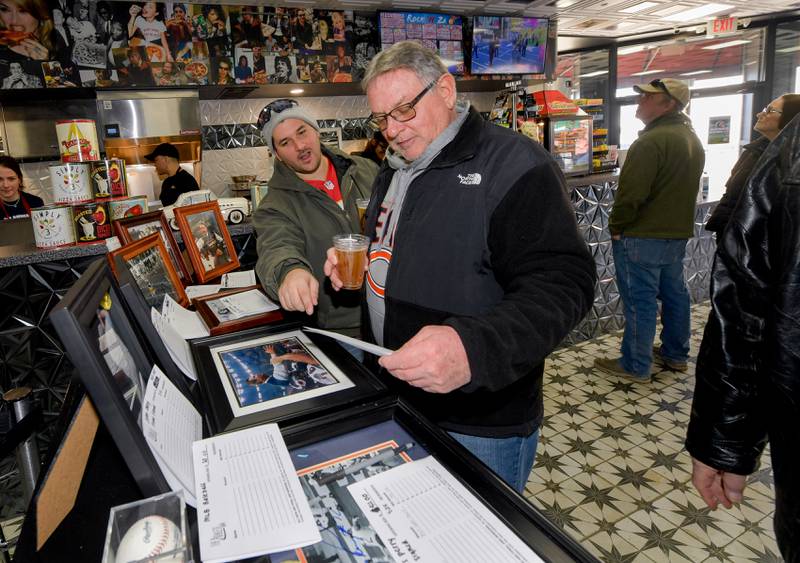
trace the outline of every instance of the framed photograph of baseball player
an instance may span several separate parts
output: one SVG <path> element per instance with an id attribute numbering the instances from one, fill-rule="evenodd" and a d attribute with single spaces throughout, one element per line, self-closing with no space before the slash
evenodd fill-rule
<path id="1" fill-rule="evenodd" d="M 216 200 L 175 208 L 175 219 L 182 235 L 186 250 L 195 273 L 197 283 L 203 283 L 215 279 L 230 271 L 237 269 L 240 264 L 233 242 Z"/>
<path id="2" fill-rule="evenodd" d="M 327 416 L 281 426 L 281 431 L 322 539 L 317 543 L 296 550 L 270 554 L 272 563 L 345 560 L 354 562 L 407 560 L 402 556 L 413 552 L 418 560 L 490 561 L 517 562 L 589 562 L 597 560 L 565 531 L 547 519 L 536 507 L 513 490 L 445 432 L 417 412 L 402 399 L 386 396 L 362 404 L 340 409 Z M 424 522 L 424 533 L 419 533 L 420 522 Z"/>
<path id="3" fill-rule="evenodd" d="M 210 417 L 218 432 L 269 422 L 276 422 L 298 417 L 315 415 L 357 400 L 363 400 L 384 390 L 384 385 L 336 343 L 324 337 L 303 332 L 297 323 L 278 323 L 273 325 L 204 339 L 195 340 L 191 342 L 199 380 L 211 412 Z"/>
<path id="4" fill-rule="evenodd" d="M 106 260 L 98 259 L 89 267 L 50 313 L 50 319 L 78 376 L 85 387 L 100 417 L 110 433 L 138 486 L 145 497 L 168 492 L 170 488 L 143 434 L 141 424 L 145 389 L 153 366 L 153 362 L 137 333 L 114 283 Z"/>
<path id="5" fill-rule="evenodd" d="M 116 235 L 124 246 L 156 232 L 160 233 L 170 260 L 184 286 L 191 284 L 191 275 L 185 263 L 179 247 L 162 211 L 158 210 L 153 212 L 119 219 L 113 222 Z"/>
<path id="6" fill-rule="evenodd" d="M 169 295 L 177 302 L 184 306 L 188 305 L 189 301 L 182 284 L 174 267 L 171 262 L 166 248 L 159 233 L 155 232 L 109 253 L 109 260 L 113 265 L 118 278 L 123 270 L 128 271 L 143 295 L 149 306 L 161 309 L 165 295 Z"/>

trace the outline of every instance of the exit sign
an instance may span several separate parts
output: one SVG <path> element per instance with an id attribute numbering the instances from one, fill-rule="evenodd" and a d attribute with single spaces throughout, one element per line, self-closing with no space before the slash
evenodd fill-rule
<path id="1" fill-rule="evenodd" d="M 735 17 L 722 17 L 711 20 L 707 24 L 707 36 L 713 36 L 730 35 L 736 33 L 738 28 L 738 19 Z"/>

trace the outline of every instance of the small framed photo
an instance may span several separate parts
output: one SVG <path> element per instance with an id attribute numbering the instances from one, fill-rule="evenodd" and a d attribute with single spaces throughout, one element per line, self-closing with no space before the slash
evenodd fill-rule
<path id="1" fill-rule="evenodd" d="M 283 316 L 278 305 L 270 300 L 258 285 L 246 288 L 238 288 L 196 298 L 192 302 L 208 328 L 212 336 L 248 329 L 282 320 Z"/>
<path id="2" fill-rule="evenodd" d="M 155 232 L 159 232 L 170 259 L 180 279 L 184 286 L 191 284 L 191 275 L 185 263 L 179 247 L 162 211 L 160 210 L 141 215 L 122 218 L 113 223 L 116 234 L 123 246 L 129 244 Z"/>
<path id="3" fill-rule="evenodd" d="M 191 341 L 199 379 L 210 410 L 210 418 L 217 432 L 265 423 L 316 415 L 355 401 L 363 401 L 384 391 L 385 387 L 379 380 L 336 343 L 318 335 L 304 333 L 297 323 L 278 323 L 271 326 Z"/>
<path id="4" fill-rule="evenodd" d="M 125 269 L 131 276 L 142 293 L 149 306 L 161 310 L 165 294 L 169 295 L 179 303 L 184 306 L 188 305 L 189 301 L 178 275 L 170 260 L 167 250 L 159 233 L 153 233 L 109 253 L 109 259 L 114 265 L 115 272 L 119 278 Z"/>
<path id="5" fill-rule="evenodd" d="M 197 278 L 197 283 L 203 283 L 219 277 L 223 274 L 238 268 L 240 264 L 234 246 L 217 201 L 215 200 L 187 206 L 175 207 L 175 218 L 181 232 L 186 249 Z"/>

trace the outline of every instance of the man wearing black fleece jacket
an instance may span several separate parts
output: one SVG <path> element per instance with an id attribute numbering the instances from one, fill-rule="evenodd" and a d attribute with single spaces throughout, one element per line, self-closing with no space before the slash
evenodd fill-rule
<path id="1" fill-rule="evenodd" d="M 595 265 L 577 228 L 574 211 L 566 195 L 564 176 L 552 158 L 540 145 L 523 136 L 488 123 L 465 103 L 458 103 L 454 78 L 434 52 L 410 41 L 397 44 L 372 59 L 363 82 L 374 121 L 389 142 L 390 150 L 376 180 L 366 218 L 367 234 L 371 238 L 366 295 L 374 341 L 397 351 L 379 360 L 387 380 L 424 413 L 520 492 L 525 486 L 534 460 L 542 414 L 542 377 L 545 358 L 591 308 L 596 277 Z M 334 253 L 329 252 L 325 268 L 334 288 L 341 287 Z"/>

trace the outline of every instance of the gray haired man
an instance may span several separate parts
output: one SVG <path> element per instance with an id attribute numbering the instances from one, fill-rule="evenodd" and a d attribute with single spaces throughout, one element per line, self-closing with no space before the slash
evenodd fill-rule
<path id="1" fill-rule="evenodd" d="M 458 102 L 455 81 L 436 53 L 415 42 L 404 41 L 375 56 L 362 79 L 374 123 L 390 144 L 387 160 L 377 176 L 366 220 L 368 236 L 372 238 L 367 276 L 367 302 L 374 341 L 397 351 L 379 360 L 385 375 L 416 407 L 450 433 L 517 490 L 523 490 L 533 464 L 542 416 L 542 380 L 544 359 L 587 312 L 593 300 L 595 265 L 578 230 L 572 207 L 566 196 L 564 176 L 544 148 L 523 136 L 488 123 L 466 103 Z M 325 267 L 335 289 L 341 287 L 334 253 L 329 251 Z"/>

